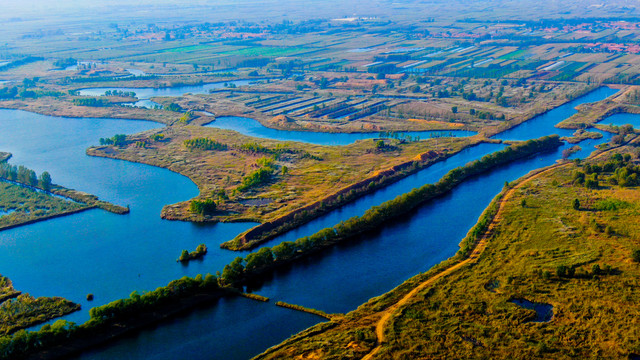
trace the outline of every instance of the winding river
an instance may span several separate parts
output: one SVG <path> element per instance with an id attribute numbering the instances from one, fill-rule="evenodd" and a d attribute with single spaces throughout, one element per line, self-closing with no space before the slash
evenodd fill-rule
<path id="1" fill-rule="evenodd" d="M 219 117 L 205 126 L 236 131 L 244 135 L 255 137 L 286 141 L 293 141 L 324 145 L 347 145 L 359 140 L 378 138 L 380 134 L 379 132 L 352 133 L 329 133 L 306 131 L 278 130 L 265 127 L 259 122 L 254 119 L 250 118 L 230 116 Z M 398 132 L 398 134 L 405 138 L 409 137 L 414 138 L 426 139 L 432 137 L 463 137 L 475 135 L 476 133 L 471 131 L 457 130 L 435 130 L 431 131 L 414 131 Z"/>
<path id="2" fill-rule="evenodd" d="M 162 205 L 188 199 L 198 194 L 195 185 L 188 179 L 164 169 L 122 161 L 84 156 L 85 149 L 100 138 L 119 133 L 133 133 L 159 126 L 153 123 L 105 119 L 74 119 L 56 118 L 12 110 L 0 110 L 0 150 L 14 153 L 11 163 L 27 165 L 38 172 L 48 170 L 56 183 L 95 194 L 106 200 L 131 207 L 131 213 L 125 217 L 95 210 L 0 232 L 0 273 L 12 279 L 17 289 L 39 296 L 61 296 L 82 304 L 83 310 L 64 318 L 81 323 L 88 318 L 88 308 L 127 296 L 133 290 L 151 290 L 181 276 L 218 271 L 238 254 L 218 249 L 215 245 L 233 237 L 254 224 L 241 223 L 205 225 L 160 220 L 159 213 Z M 448 194 L 402 218 L 347 244 L 342 244 L 278 271 L 260 285 L 249 290 L 272 298 L 271 303 L 260 303 L 242 298 L 221 299 L 215 306 L 201 309 L 81 355 L 79 359 L 247 359 L 294 333 L 323 320 L 314 316 L 276 307 L 273 302 L 280 300 L 333 312 L 347 312 L 374 296 L 384 293 L 414 275 L 453 255 L 460 241 L 505 182 L 515 180 L 530 171 L 553 163 L 570 144 L 555 151 L 518 161 L 467 181 Z M 501 148 L 499 144 L 481 144 L 330 213 L 271 241 L 269 245 L 311 234 L 318 230 L 335 224 L 418 186 L 436 181 L 449 170 Z M 575 113 L 574 107 L 581 103 L 601 100 L 614 93 L 611 89 L 601 88 L 496 137 L 503 139 L 527 139 L 555 133 L 565 135 L 572 132 L 553 128 L 555 124 Z M 182 249 L 193 249 L 202 241 L 209 245 L 210 252 L 204 259 L 184 266 L 174 262 Z M 586 157 L 596 144 L 607 141 L 611 136 L 605 134 L 603 139 L 584 141 L 575 157 Z M 96 295 L 91 304 L 84 299 L 88 292 Z"/>

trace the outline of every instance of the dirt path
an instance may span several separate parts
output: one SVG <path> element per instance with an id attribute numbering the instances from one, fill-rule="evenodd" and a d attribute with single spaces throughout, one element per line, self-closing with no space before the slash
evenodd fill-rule
<path id="1" fill-rule="evenodd" d="M 377 345 L 371 352 L 362 358 L 362 360 L 370 360 L 379 352 L 385 340 L 385 329 L 395 313 L 405 305 L 417 294 L 424 289 L 432 285 L 437 281 L 453 273 L 464 266 L 477 262 L 479 257 L 485 249 L 489 239 L 493 235 L 493 230 L 501 220 L 504 207 L 507 202 L 513 195 L 517 189 L 551 170 L 568 165 L 568 163 L 556 165 L 544 170 L 529 177 L 507 191 L 500 201 L 498 210 L 485 232 L 476 245 L 469 257 L 433 276 L 421 283 L 403 297 L 396 303 L 381 312 L 382 315 L 376 324 L 376 329 Z"/>

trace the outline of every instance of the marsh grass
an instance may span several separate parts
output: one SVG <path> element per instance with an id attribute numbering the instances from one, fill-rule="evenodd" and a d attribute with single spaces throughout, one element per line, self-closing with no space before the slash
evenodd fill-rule
<path id="1" fill-rule="evenodd" d="M 393 359 L 444 358 L 504 359 L 625 358 L 630 354 L 639 352 L 637 318 L 640 308 L 638 301 L 640 269 L 632 257 L 633 251 L 640 248 L 640 193 L 636 187 L 607 186 L 591 189 L 573 184 L 571 174 L 579 165 L 569 164 L 551 170 L 517 188 L 504 205 L 500 221 L 494 229 L 486 248 L 475 265 L 462 268 L 422 291 L 393 318 L 385 330 L 386 340 L 376 358 Z M 337 324 L 320 334 L 299 338 L 274 351 L 260 355 L 259 359 L 274 359 L 282 355 L 318 355 L 322 358 L 354 358 L 353 345 L 371 350 L 376 344 L 356 339 L 355 332 L 371 335 L 377 312 L 396 302 L 398 298 L 434 273 L 450 264 L 452 260 L 448 260 L 426 273 L 415 276 L 390 292 L 368 302 L 346 316 L 347 322 Z M 536 316 L 535 312 L 509 302 L 516 298 L 552 305 L 554 315 L 550 322 L 531 322 Z M 572 270 L 562 276 L 558 276 L 560 266 Z M 575 210 L 572 201 L 577 198 L 583 206 Z M 631 147 L 622 149 L 631 153 Z M 521 205 L 525 198 L 527 207 Z"/>
<path id="2" fill-rule="evenodd" d="M 0 213 L 9 213 L 0 217 L 0 229 L 17 225 L 69 212 L 77 211 L 89 207 L 85 204 L 75 203 L 41 192 L 24 187 L 0 181 Z"/>

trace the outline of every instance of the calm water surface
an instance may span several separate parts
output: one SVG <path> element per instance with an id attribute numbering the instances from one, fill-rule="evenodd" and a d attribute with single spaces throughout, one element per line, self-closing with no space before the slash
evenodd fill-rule
<path id="1" fill-rule="evenodd" d="M 128 92 L 135 92 L 138 99 L 143 100 L 147 100 L 153 97 L 174 97 L 181 96 L 187 93 L 198 94 L 208 94 L 210 90 L 220 89 L 225 87 L 225 84 L 234 84 L 237 86 L 245 86 L 260 80 L 259 78 L 254 80 L 242 80 L 223 82 L 208 83 L 204 84 L 172 87 L 156 88 L 137 88 L 115 87 L 92 88 L 82 89 L 79 92 L 80 95 L 87 96 L 99 96 L 104 95 L 107 90 L 116 90 Z"/>
<path id="2" fill-rule="evenodd" d="M 323 145 L 345 145 L 350 144 L 358 140 L 370 139 L 379 137 L 380 132 L 360 133 L 334 133 L 303 131 L 279 130 L 268 128 L 264 126 L 259 122 L 254 119 L 242 117 L 229 116 L 227 117 L 219 117 L 205 126 L 237 131 L 243 135 L 285 141 L 295 141 Z M 404 136 L 418 137 L 421 139 L 426 139 L 432 137 L 462 137 L 475 135 L 475 132 L 458 130 L 450 131 L 418 131 L 398 132 Z"/>
<path id="3" fill-rule="evenodd" d="M 197 194 L 197 187 L 187 179 L 167 170 L 115 160 L 87 157 L 83 151 L 100 138 L 123 132 L 138 132 L 159 125 L 136 121 L 85 119 L 62 119 L 9 110 L 0 112 L 0 150 L 15 153 L 12 163 L 26 165 L 39 172 L 46 170 L 52 173 L 55 182 L 92 193 L 119 204 L 131 206 L 131 215 L 119 216 L 96 210 L 0 232 L 0 273 L 12 279 L 18 289 L 40 296 L 62 296 L 83 304 L 83 311 L 68 316 L 69 321 L 85 321 L 89 307 L 127 296 L 132 290 L 150 290 L 180 276 L 217 271 L 239 254 L 217 249 L 216 244 L 231 238 L 253 224 L 221 224 L 205 226 L 160 220 L 159 213 L 162 205 L 188 199 Z M 271 303 L 258 303 L 241 298 L 220 300 L 217 305 L 203 309 L 82 355 L 80 359 L 174 359 L 186 354 L 193 359 L 245 359 L 321 320 L 313 316 L 275 307 L 273 302 L 281 300 L 334 312 L 350 311 L 371 297 L 384 293 L 408 278 L 453 255 L 461 240 L 505 182 L 515 180 L 533 169 L 552 164 L 569 144 L 558 150 L 516 162 L 465 182 L 450 193 L 375 232 L 364 235 L 356 241 L 340 245 L 279 271 L 251 290 L 272 298 Z M 271 241 L 268 246 L 310 234 L 354 215 L 359 215 L 371 207 L 424 184 L 435 182 L 449 170 L 502 147 L 498 145 L 483 144 L 463 151 L 457 155 Z M 601 100 L 615 91 L 602 88 L 497 137 L 508 139 L 526 139 L 562 132 L 552 126 L 570 115 L 579 103 Z M 210 252 L 202 261 L 183 266 L 174 262 L 181 249 L 191 249 L 203 241 L 209 245 Z M 596 144 L 609 139 L 608 135 L 603 139 L 580 143 L 583 150 L 574 157 L 586 157 Z M 90 305 L 83 298 L 90 291 L 97 299 Z"/>

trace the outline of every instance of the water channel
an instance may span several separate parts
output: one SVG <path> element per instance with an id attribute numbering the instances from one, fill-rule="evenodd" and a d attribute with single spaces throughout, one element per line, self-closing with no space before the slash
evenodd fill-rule
<path id="1" fill-rule="evenodd" d="M 346 145 L 354 142 L 358 140 L 377 138 L 380 136 L 380 132 L 352 133 L 329 133 L 305 131 L 279 130 L 268 128 L 264 126 L 259 122 L 251 118 L 229 116 L 217 118 L 205 126 L 237 131 L 244 135 L 262 138 L 285 141 L 295 141 L 323 145 Z M 431 131 L 414 131 L 398 132 L 399 136 L 425 139 L 432 137 L 462 137 L 475 135 L 475 132 L 458 130 L 435 130 Z"/>
<path id="2" fill-rule="evenodd" d="M 131 207 L 131 213 L 125 217 L 95 210 L 0 232 L 0 273 L 12 279 L 16 288 L 36 296 L 61 296 L 82 304 L 83 310 L 64 318 L 81 323 L 88 318 L 88 308 L 128 296 L 132 290 L 151 290 L 181 276 L 218 271 L 238 254 L 218 249 L 216 245 L 254 225 L 245 223 L 206 225 L 164 221 L 158 217 L 162 205 L 188 199 L 197 194 L 197 189 L 191 181 L 168 170 L 116 160 L 88 157 L 83 152 L 100 138 L 119 133 L 133 133 L 159 126 L 149 122 L 102 119 L 63 119 L 12 110 L 0 110 L 0 150 L 14 153 L 11 163 L 25 165 L 39 172 L 48 170 L 56 183 L 95 194 L 106 200 Z M 402 218 L 347 244 L 342 244 L 277 272 L 262 284 L 250 290 L 272 298 L 271 303 L 259 303 L 242 298 L 222 299 L 214 306 L 199 310 L 82 355 L 80 359 L 169 359 L 189 357 L 193 359 L 246 359 L 294 333 L 322 320 L 313 316 L 275 307 L 273 302 L 280 300 L 333 312 L 347 312 L 374 296 L 384 293 L 414 275 L 453 255 L 460 241 L 505 182 L 515 180 L 530 171 L 553 163 L 570 144 L 557 150 L 513 163 L 467 181 L 448 194 Z M 449 170 L 501 148 L 501 145 L 482 144 L 468 149 L 442 162 L 354 202 L 271 241 L 267 246 L 298 238 L 335 224 L 418 186 L 436 181 Z M 575 113 L 574 107 L 582 103 L 602 100 L 616 91 L 606 88 L 601 88 L 498 136 L 502 139 L 527 139 L 555 133 L 566 135 L 571 131 L 556 129 L 552 126 Z M 194 249 L 202 241 L 209 245 L 210 253 L 202 260 L 183 266 L 174 261 L 182 249 Z M 596 144 L 607 141 L 611 136 L 606 134 L 603 139 L 583 141 L 574 157 L 586 157 Z M 85 294 L 95 293 L 96 301 L 87 303 Z"/>

